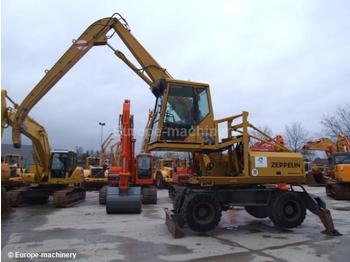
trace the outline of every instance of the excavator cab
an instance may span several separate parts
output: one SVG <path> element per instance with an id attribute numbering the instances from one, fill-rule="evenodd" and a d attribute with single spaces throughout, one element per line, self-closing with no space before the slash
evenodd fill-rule
<path id="1" fill-rule="evenodd" d="M 98 157 L 87 157 L 86 160 L 85 168 L 87 169 L 90 167 L 88 166 L 97 167 L 99 166 L 100 158 Z"/>
<path id="2" fill-rule="evenodd" d="M 153 182 L 152 173 L 153 159 L 151 154 L 140 154 L 136 156 L 137 166 L 137 176 L 136 178 L 137 182 L 142 182 L 140 181 L 146 182 L 150 181 L 150 184 L 154 183 Z"/>
<path id="3" fill-rule="evenodd" d="M 51 178 L 62 179 L 69 178 L 72 174 L 76 167 L 76 153 L 75 153 L 71 151 L 53 151 L 51 155 Z"/>
<path id="4" fill-rule="evenodd" d="M 193 145 L 208 144 L 213 144 L 216 139 L 216 132 L 210 95 L 209 88 L 207 84 L 184 81 L 168 79 L 161 79 L 156 87 L 152 91 L 157 97 L 154 110 L 154 114 L 150 139 L 150 148 L 153 150 L 171 150 L 172 147 L 178 151 L 181 147 L 184 151 L 192 149 Z"/>

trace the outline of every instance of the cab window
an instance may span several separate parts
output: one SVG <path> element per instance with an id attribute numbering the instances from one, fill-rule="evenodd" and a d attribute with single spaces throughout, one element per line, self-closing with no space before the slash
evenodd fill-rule
<path id="1" fill-rule="evenodd" d="M 198 88 L 197 91 L 197 95 L 198 113 L 197 122 L 201 122 L 209 113 L 209 107 L 207 91 L 205 88 Z"/>

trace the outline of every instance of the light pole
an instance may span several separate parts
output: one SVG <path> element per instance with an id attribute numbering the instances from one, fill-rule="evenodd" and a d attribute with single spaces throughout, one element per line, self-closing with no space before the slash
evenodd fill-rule
<path id="1" fill-rule="evenodd" d="M 101 153 L 102 151 L 103 137 L 103 127 L 105 126 L 105 122 L 99 122 L 99 124 L 101 127 Z"/>

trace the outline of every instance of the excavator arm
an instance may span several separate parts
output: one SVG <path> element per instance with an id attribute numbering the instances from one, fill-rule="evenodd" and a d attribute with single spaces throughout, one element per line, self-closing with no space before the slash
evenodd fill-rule
<path id="1" fill-rule="evenodd" d="M 20 135 L 24 128 L 24 121 L 32 108 L 44 97 L 65 74 L 94 46 L 106 45 L 112 49 L 117 57 L 121 59 L 126 64 L 151 87 L 153 93 L 157 94 L 156 85 L 157 81 L 162 78 L 172 78 L 170 74 L 163 68 L 159 64 L 137 40 L 130 32 L 129 26 L 123 17 L 117 13 L 110 17 L 101 19 L 89 26 L 77 40 L 73 40 L 73 44 L 70 47 L 51 69 L 46 71 L 45 75 L 27 96 L 19 106 L 16 113 L 13 123 L 13 132 L 12 137 L 14 146 L 18 148 L 21 146 L 21 139 Z M 141 67 L 140 70 L 120 51 L 113 48 L 107 41 L 116 33 L 124 43 Z M 112 29 L 113 33 L 109 36 L 107 35 Z"/>
<path id="2" fill-rule="evenodd" d="M 150 153 L 149 149 L 148 148 L 148 143 L 151 131 L 152 125 L 152 121 L 154 116 L 154 112 L 153 110 L 149 110 L 148 118 L 144 132 L 141 149 L 141 153 Z"/>
<path id="3" fill-rule="evenodd" d="M 113 140 L 112 136 L 113 134 L 114 133 L 110 133 L 109 135 L 104 141 L 101 146 L 100 158 L 100 162 L 99 165 L 102 166 L 104 165 L 106 158 L 106 152 L 107 148 L 109 145 Z"/>
<path id="4" fill-rule="evenodd" d="M 27 115 L 23 122 L 23 128 L 21 129 L 21 133 L 29 138 L 32 142 L 34 146 L 34 158 L 42 168 L 42 172 L 45 174 L 49 173 L 50 169 L 50 155 L 51 149 L 49 143 L 47 134 L 43 126 L 42 126 L 32 118 Z M 2 130 L 9 126 L 13 127 L 15 122 L 16 110 L 17 105 L 7 96 L 7 92 L 4 90 L 1 91 L 2 103 L 1 108 L 2 113 L 2 117 L 1 122 Z M 12 107 L 7 107 L 6 98 L 15 105 Z"/>
<path id="5" fill-rule="evenodd" d="M 327 155 L 328 158 L 330 158 L 332 154 L 332 153 L 337 152 L 337 147 L 336 145 L 331 139 L 327 138 L 321 138 L 316 140 L 307 142 L 304 146 L 303 149 L 306 150 L 313 150 L 324 151 Z"/>

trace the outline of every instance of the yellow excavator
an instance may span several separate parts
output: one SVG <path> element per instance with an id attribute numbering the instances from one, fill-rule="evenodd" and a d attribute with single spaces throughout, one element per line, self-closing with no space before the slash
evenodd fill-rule
<path id="1" fill-rule="evenodd" d="M 34 159 L 36 163 L 32 165 L 30 172 L 23 173 L 22 177 L 30 186 L 26 187 L 22 187 L 8 192 L 8 198 L 11 206 L 15 207 L 20 205 L 24 202 L 42 203 L 46 202 L 51 194 L 53 194 L 54 207 L 64 207 L 69 206 L 80 200 L 85 199 L 85 191 L 79 186 L 83 181 L 83 169 L 76 167 L 76 155 L 73 151 L 55 150 L 51 151 L 46 131 L 43 127 L 32 118 L 26 115 L 24 119 L 23 126 L 20 133 L 26 136 L 32 141 L 34 148 Z M 7 91 L 3 90 L 1 92 L 2 99 L 1 112 L 2 114 L 1 119 L 2 129 L 9 126 L 14 127 L 15 117 L 17 110 L 17 104 L 12 101 L 7 95 Z M 7 108 L 7 103 L 6 98 L 14 105 Z"/>
<path id="2" fill-rule="evenodd" d="M 107 148 L 112 141 L 113 139 L 111 138 L 113 134 L 111 133 L 105 140 L 102 144 L 101 147 L 100 157 L 87 157 L 85 161 L 84 176 L 84 188 L 89 189 L 100 189 L 100 188 L 108 183 L 106 174 L 107 166 L 105 163 L 106 159 L 106 152 Z"/>
<path id="3" fill-rule="evenodd" d="M 249 149 L 249 140 L 254 137 L 249 130 L 256 129 L 248 120 L 248 111 L 218 120 L 214 120 L 214 113 L 208 84 L 174 79 L 147 51 L 130 32 L 129 25 L 121 15 L 116 13 L 111 17 L 101 19 L 89 26 L 46 74 L 19 106 L 16 114 L 13 132 L 13 144 L 20 147 L 21 142 L 20 135 L 25 118 L 36 103 L 94 46 L 109 46 L 115 54 L 149 86 L 156 99 L 151 129 L 148 141 L 148 150 L 192 152 L 194 156 L 195 175 L 185 185 L 177 187 L 173 210 L 166 210 L 166 225 L 175 238 L 183 234 L 182 229 L 184 225 L 197 232 L 206 232 L 214 229 L 219 222 L 222 211 L 235 206 L 244 206 L 249 213 L 258 218 L 269 217 L 276 226 L 287 228 L 298 227 L 304 220 L 307 209 L 319 216 L 326 229 L 325 233 L 337 236 L 330 213 L 321 199 L 306 192 L 301 184 L 305 181 L 303 158 L 302 154 L 290 152 L 254 152 Z M 120 51 L 111 46 L 109 39 L 117 35 L 130 51 L 141 67 L 136 66 Z M 227 136 L 219 139 L 219 125 L 225 127 Z M 288 188 L 278 186 L 279 183 L 289 183 Z"/>
<path id="4" fill-rule="evenodd" d="M 327 166 L 313 167 L 310 173 L 311 178 L 316 177 L 314 178 L 320 177 L 322 178 L 321 182 L 326 186 L 326 191 L 327 195 L 337 200 L 350 200 L 350 139 L 342 134 L 338 134 L 337 139 L 335 143 L 329 138 L 322 138 L 307 142 L 304 146 L 304 150 L 314 150 L 323 151 L 326 153 L 329 163 Z M 319 180 L 315 179 L 316 184 Z"/>

